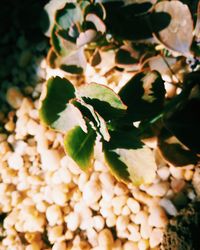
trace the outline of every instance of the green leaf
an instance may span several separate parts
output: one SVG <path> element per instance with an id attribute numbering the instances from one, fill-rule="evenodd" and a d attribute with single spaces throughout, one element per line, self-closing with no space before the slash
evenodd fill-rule
<path id="1" fill-rule="evenodd" d="M 47 64 L 52 68 L 56 68 L 57 66 L 57 60 L 58 56 L 55 52 L 53 47 L 51 47 L 48 52 L 47 57 L 46 61 L 47 59 Z"/>
<path id="2" fill-rule="evenodd" d="M 151 5 L 150 3 L 132 4 L 128 4 L 124 5 L 122 1 L 111 1 L 103 3 L 106 11 L 106 17 L 105 22 L 107 29 L 112 34 L 119 38 L 126 40 L 139 40 L 146 39 L 152 37 L 152 26 L 158 31 L 166 27 L 169 23 L 170 19 L 170 15 L 166 13 L 161 13 L 157 15 L 157 19 L 151 17 L 156 15 L 153 13 L 149 13 L 148 10 Z"/>
<path id="3" fill-rule="evenodd" d="M 198 158 L 195 153 L 194 153 L 187 148 L 172 134 L 167 130 L 165 129 L 163 129 L 158 137 L 158 147 L 162 155 L 165 159 L 168 162 L 174 165 L 179 167 L 184 166 L 191 164 L 196 164 L 198 160 Z"/>
<path id="4" fill-rule="evenodd" d="M 143 183 L 150 183 L 155 177 L 156 165 L 153 152 L 147 147 L 142 143 L 139 137 L 139 130 L 133 127 L 130 129 L 119 131 L 110 131 L 111 138 L 109 142 L 103 144 L 105 159 L 111 171 L 116 178 L 121 181 L 126 182 L 131 182 L 135 185 L 139 185 Z"/>
<path id="5" fill-rule="evenodd" d="M 68 105 L 67 103 L 65 110 L 59 113 L 59 117 L 55 122 L 51 124 L 51 127 L 60 131 L 66 132 L 74 128 L 74 127 L 79 125 L 85 133 L 86 131 L 87 133 L 87 127 L 84 119 L 81 113 L 78 108 L 76 108 L 73 104 L 69 103 Z"/>
<path id="6" fill-rule="evenodd" d="M 55 52 L 59 55 L 63 54 L 62 53 L 62 49 L 61 38 L 59 36 L 58 37 L 56 33 L 58 29 L 56 24 L 55 26 L 54 24 L 54 26 L 51 33 L 51 40 L 50 40 Z"/>
<path id="7" fill-rule="evenodd" d="M 97 31 L 102 33 L 102 34 L 106 32 L 106 27 L 104 23 L 97 15 L 93 14 L 88 14 L 85 19 L 86 19 L 86 21 L 93 23 Z"/>
<path id="8" fill-rule="evenodd" d="M 164 101 L 165 95 L 165 90 L 164 83 L 159 73 L 155 71 L 146 73 L 142 72 L 137 74 L 127 82 L 127 84 L 120 90 L 119 95 L 124 103 L 128 106 L 127 114 L 127 118 L 131 121 L 137 121 L 147 119 L 157 115 L 163 108 Z"/>
<path id="9" fill-rule="evenodd" d="M 79 166 L 84 171 L 91 167 L 93 161 L 94 149 L 96 134 L 94 130 L 88 125 L 88 132 L 86 133 L 78 126 L 67 132 L 65 136 L 64 142 L 64 146 L 67 153 Z"/>
<path id="10" fill-rule="evenodd" d="M 45 35 L 50 36 L 50 34 L 53 28 L 55 22 L 54 17 L 55 19 L 55 14 L 57 10 L 63 8 L 67 1 L 68 0 L 53 0 L 49 1 L 45 6 L 44 9 L 47 14 L 48 14 L 49 22 L 49 27 L 45 34 Z"/>
<path id="11" fill-rule="evenodd" d="M 67 3 L 63 9 L 57 11 L 55 19 L 58 25 L 64 29 L 67 30 L 72 26 L 77 23 L 79 22 L 81 23 L 83 19 L 82 12 L 78 4 L 76 3 Z"/>
<path id="12" fill-rule="evenodd" d="M 70 73 L 75 74 L 81 74 L 85 70 L 87 63 L 83 47 L 80 48 L 73 51 L 69 51 L 69 52 L 66 56 L 61 58 L 60 67 L 63 70 Z"/>
<path id="13" fill-rule="evenodd" d="M 91 4 L 92 3 L 88 4 L 84 11 L 84 15 L 87 16 L 87 14 L 91 13 L 95 14 L 100 18 L 103 20 L 104 19 L 106 15 L 105 10 L 102 4 L 100 3 L 93 3 Z"/>
<path id="14" fill-rule="evenodd" d="M 137 63 L 137 60 L 132 56 L 131 51 L 127 49 L 124 47 L 120 48 L 116 53 L 115 61 L 119 66 L 122 65 L 122 66 L 125 65 L 129 65 Z"/>
<path id="15" fill-rule="evenodd" d="M 110 120 L 114 118 L 118 117 L 124 114 L 124 113 L 127 108 L 121 100 L 119 96 L 112 90 L 106 86 L 94 83 L 89 83 L 91 84 L 86 84 L 80 87 L 77 92 L 77 95 L 81 98 L 87 103 L 93 106 L 96 112 L 106 120 Z"/>
<path id="16" fill-rule="evenodd" d="M 108 144 L 103 145 L 110 150 L 112 150 L 118 148 L 131 149 L 135 149 L 142 148 L 144 144 L 141 141 L 139 137 L 139 130 L 136 128 L 132 126 L 131 128 L 123 128 L 123 130 L 116 129 L 113 131 L 109 131 L 111 138 Z"/>
<path id="17" fill-rule="evenodd" d="M 73 105 L 74 105 L 80 110 L 84 117 L 87 117 L 88 120 L 93 123 L 93 126 L 103 138 L 105 141 L 109 141 L 110 139 L 110 135 L 109 135 L 105 120 L 96 112 L 92 106 L 88 104 L 81 100 L 75 99 L 72 101 Z"/>
<path id="18" fill-rule="evenodd" d="M 128 149 L 120 148 L 113 150 L 109 150 L 105 149 L 104 154 L 105 152 L 105 159 L 111 171 L 116 178 L 120 181 L 126 182 L 131 182 L 135 185 L 139 185 L 145 183 L 151 183 L 155 177 L 155 175 L 157 167 L 155 161 L 153 152 L 147 147 L 145 145 L 144 147 L 137 149 Z"/>
<path id="19" fill-rule="evenodd" d="M 75 65 L 69 65 L 62 64 L 60 65 L 60 69 L 61 69 L 66 72 L 73 74 L 82 74 L 83 72 L 83 68 L 79 67 L 78 67 Z"/>
<path id="20" fill-rule="evenodd" d="M 89 29 L 84 32 L 81 32 L 78 38 L 77 39 L 76 43 L 78 47 L 84 46 L 85 45 L 95 40 L 96 36 L 97 36 L 97 32 L 95 30 Z"/>
<path id="21" fill-rule="evenodd" d="M 66 109 L 66 105 L 69 101 L 71 99 L 75 97 L 75 90 L 73 86 L 67 79 L 61 78 L 57 76 L 58 77 L 53 77 L 48 80 L 46 86 L 46 95 L 44 99 L 42 100 L 41 105 L 39 112 L 40 119 L 47 125 L 48 125 L 53 128 L 54 128 L 54 122 L 58 121 L 59 115 L 59 114 L 65 110 Z"/>

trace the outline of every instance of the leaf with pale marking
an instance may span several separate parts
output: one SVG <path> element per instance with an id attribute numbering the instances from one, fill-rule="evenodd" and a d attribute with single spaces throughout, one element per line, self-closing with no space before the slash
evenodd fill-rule
<path id="1" fill-rule="evenodd" d="M 101 116 L 106 120 L 110 120 L 112 119 L 123 115 L 127 108 L 125 104 L 121 101 L 120 97 L 111 89 L 106 86 L 94 83 L 90 83 L 82 86 L 77 90 L 77 95 L 81 98 L 87 103 L 93 106 L 94 110 Z"/>
<path id="2" fill-rule="evenodd" d="M 81 10 L 79 4 L 75 3 L 67 3 L 63 9 L 57 11 L 55 19 L 58 25 L 62 28 L 66 30 L 68 30 L 70 27 L 79 22 L 81 23 L 83 19 L 82 11 Z"/>
<path id="3" fill-rule="evenodd" d="M 88 104 L 81 100 L 75 99 L 70 103 L 72 103 L 80 110 L 84 117 L 87 117 L 88 120 L 93 123 L 93 125 L 97 130 L 101 136 L 102 136 L 105 141 L 109 141 L 110 140 L 110 136 L 107 128 L 105 120 L 96 112 L 92 106 Z"/>
<path id="4" fill-rule="evenodd" d="M 102 33 L 105 33 L 106 29 L 106 27 L 104 23 L 97 15 L 93 14 L 88 14 L 86 17 L 86 21 L 91 22 L 95 25 L 96 30 Z"/>
<path id="5" fill-rule="evenodd" d="M 137 74 L 132 77 L 120 91 L 119 94 L 122 100 L 128 107 L 127 113 L 128 113 L 127 119 L 131 121 L 135 121 L 147 119 L 152 117 L 158 114 L 162 110 L 164 102 L 165 94 L 165 90 L 164 83 L 162 79 L 160 74 L 156 71 L 146 73 L 142 72 Z"/>
<path id="6" fill-rule="evenodd" d="M 112 150 L 106 150 L 104 151 L 105 157 L 105 159 L 110 169 L 113 174 L 117 179 L 126 183 L 131 182 L 135 185 L 139 185 L 145 183 L 151 183 L 155 177 L 157 167 L 155 161 L 153 152 L 148 148 L 148 147 L 144 146 L 142 148 L 134 149 L 129 149 L 119 148 Z"/>
<path id="7" fill-rule="evenodd" d="M 162 155 L 165 159 L 168 162 L 174 165 L 179 167 L 184 166 L 191 164 L 196 164 L 198 160 L 198 159 L 197 155 L 186 147 L 172 134 L 167 130 L 165 129 L 163 129 L 158 137 L 158 147 Z"/>
<path id="8" fill-rule="evenodd" d="M 89 29 L 84 32 L 81 32 L 79 36 L 76 41 L 77 46 L 79 47 L 84 46 L 84 45 L 89 43 L 93 41 L 94 41 L 95 37 L 96 39 L 97 32 L 95 30 Z"/>
<path id="9" fill-rule="evenodd" d="M 41 102 L 41 106 L 39 112 L 40 119 L 47 125 L 55 129 L 54 124 L 58 119 L 59 117 L 59 114 L 65 110 L 66 109 L 66 105 L 69 101 L 71 99 L 75 97 L 75 90 L 73 86 L 67 79 L 61 78 L 57 76 L 58 77 L 53 77 L 48 80 L 46 86 L 46 93 L 42 94 L 46 94 L 44 99 Z"/>
<path id="10" fill-rule="evenodd" d="M 45 35 L 50 36 L 50 34 L 53 28 L 54 24 L 54 20 L 55 14 L 57 10 L 63 8 L 65 5 L 67 1 L 68 0 L 52 0 L 50 1 L 45 5 L 44 9 L 45 11 L 48 15 L 49 21 L 49 25 L 48 29 L 45 33 Z"/>
<path id="11" fill-rule="evenodd" d="M 66 56 L 62 58 L 61 59 L 61 63 L 60 68 L 65 71 L 74 74 L 81 74 L 86 67 L 87 63 L 83 47 L 82 47 L 77 50 L 72 51 Z"/>
<path id="12" fill-rule="evenodd" d="M 94 147 L 96 138 L 96 134 L 94 130 L 92 129 L 90 125 L 88 125 L 88 132 L 86 133 L 82 130 L 80 126 L 77 126 L 71 130 L 66 133 L 64 140 L 64 146 L 67 153 L 78 165 L 84 171 L 91 167 L 92 165 L 94 154 Z"/>
<path id="13" fill-rule="evenodd" d="M 76 126 L 80 126 L 84 132 L 87 132 L 87 127 L 84 119 L 83 116 L 78 108 L 76 108 L 73 104 L 69 103 L 70 104 L 67 104 L 65 109 L 57 115 L 59 115 L 59 117 L 55 122 L 51 124 L 51 127 L 56 129 L 60 131 L 66 132 L 69 130 L 70 130 Z"/>

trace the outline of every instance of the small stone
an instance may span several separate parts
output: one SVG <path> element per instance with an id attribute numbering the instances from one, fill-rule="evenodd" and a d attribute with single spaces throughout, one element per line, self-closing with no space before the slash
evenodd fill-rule
<path id="1" fill-rule="evenodd" d="M 131 241 L 127 241 L 123 246 L 123 250 L 138 250 L 137 244 Z"/>
<path id="2" fill-rule="evenodd" d="M 148 224 L 153 227 L 162 228 L 163 228 L 167 225 L 168 221 L 165 211 L 160 207 L 156 206 L 151 208 L 151 212 L 148 218 Z"/>
<path id="3" fill-rule="evenodd" d="M 108 229 L 104 229 L 99 233 L 98 238 L 98 242 L 101 247 L 106 247 L 103 249 L 111 249 L 114 242 L 112 234 L 110 230 Z M 109 247 L 111 248 L 108 248 Z"/>
<path id="4" fill-rule="evenodd" d="M 6 99 L 8 103 L 12 108 L 16 109 L 20 108 L 21 104 L 22 104 L 23 96 L 18 88 L 14 87 L 10 87 L 12 88 L 9 88 L 6 94 Z"/>
<path id="5" fill-rule="evenodd" d="M 129 223 L 129 219 L 128 216 L 120 216 L 117 218 L 116 225 L 117 231 L 125 231 Z"/>
<path id="6" fill-rule="evenodd" d="M 23 160 L 23 159 L 20 155 L 16 153 L 12 153 L 9 157 L 8 159 L 8 163 L 9 167 L 15 170 L 18 170 L 22 168 L 24 163 Z"/>
<path id="7" fill-rule="evenodd" d="M 93 226 L 97 232 L 102 230 L 104 228 L 105 222 L 102 216 L 96 215 L 98 216 L 94 216 L 92 219 L 93 223 Z"/>
<path id="8" fill-rule="evenodd" d="M 156 196 L 160 197 L 164 196 L 167 192 L 169 188 L 169 183 L 167 182 L 160 182 L 155 184 L 154 184 L 147 188 L 146 192 L 150 195 L 152 196 Z"/>
<path id="9" fill-rule="evenodd" d="M 178 193 L 185 187 L 186 183 L 183 179 L 172 179 L 171 183 L 171 187 L 174 192 L 177 193 Z"/>
<path id="10" fill-rule="evenodd" d="M 173 203 L 168 199 L 166 198 L 162 198 L 164 199 L 161 199 L 159 204 L 163 207 L 168 214 L 172 216 L 176 216 L 177 214 L 177 210 Z"/>
<path id="11" fill-rule="evenodd" d="M 47 208 L 46 212 L 46 216 L 50 226 L 53 226 L 57 224 L 59 225 L 61 224 L 63 220 L 62 217 L 62 213 L 60 207 L 57 205 L 51 205 L 51 206 Z"/>
<path id="12" fill-rule="evenodd" d="M 136 214 L 140 211 L 140 205 L 136 200 L 132 198 L 128 198 L 127 203 L 128 207 L 132 210 L 130 211 Z"/>
<path id="13" fill-rule="evenodd" d="M 153 248 L 157 246 L 162 242 L 163 234 L 163 230 L 162 230 L 158 228 L 154 228 L 152 231 L 151 236 L 150 234 L 150 239 L 149 244 L 150 242 L 150 247 Z"/>
<path id="14" fill-rule="evenodd" d="M 60 165 L 60 156 L 57 150 L 49 149 L 51 150 L 45 150 L 43 151 L 41 156 L 42 166 L 43 170 L 54 171 L 58 169 L 59 169 Z"/>
<path id="15" fill-rule="evenodd" d="M 157 170 L 157 173 L 162 180 L 165 181 L 169 178 L 170 174 L 169 167 L 165 166 L 162 167 Z"/>
<path id="16" fill-rule="evenodd" d="M 69 215 L 67 215 L 65 220 L 67 224 L 67 228 L 71 231 L 74 232 L 72 231 L 77 231 L 75 230 L 79 227 L 80 223 L 80 218 L 79 214 L 75 212 L 71 212 Z"/>

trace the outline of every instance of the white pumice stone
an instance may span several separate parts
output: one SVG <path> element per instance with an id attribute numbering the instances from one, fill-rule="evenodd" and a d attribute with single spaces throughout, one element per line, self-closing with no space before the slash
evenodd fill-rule
<path id="1" fill-rule="evenodd" d="M 46 211 L 46 217 L 50 225 L 53 226 L 58 224 L 59 225 L 61 224 L 63 220 L 62 213 L 62 212 L 59 206 L 57 205 L 52 205 L 48 207 Z"/>
<path id="2" fill-rule="evenodd" d="M 150 195 L 152 196 L 156 196 L 160 197 L 164 196 L 167 192 L 169 188 L 169 183 L 167 182 L 160 182 L 152 185 L 148 188 L 147 188 L 146 192 Z"/>
<path id="3" fill-rule="evenodd" d="M 173 203 L 172 202 L 172 201 L 166 198 L 162 198 L 164 199 L 161 199 L 159 203 L 165 210 L 168 214 L 172 216 L 176 216 L 178 211 L 177 210 Z"/>
<path id="4" fill-rule="evenodd" d="M 98 215 L 96 217 L 95 215 L 92 219 L 92 223 L 94 228 L 97 232 L 101 231 L 104 227 L 105 223 L 105 221 L 102 216 Z"/>
<path id="5" fill-rule="evenodd" d="M 128 198 L 127 203 L 128 207 L 130 208 L 131 212 L 137 214 L 140 210 L 140 205 L 136 200 L 132 198 Z"/>
<path id="6" fill-rule="evenodd" d="M 71 212 L 66 218 L 65 220 L 67 224 L 67 228 L 71 231 L 76 231 L 77 227 L 78 228 L 80 224 L 80 216 L 79 214 L 75 212 Z"/>
<path id="7" fill-rule="evenodd" d="M 148 224 L 153 227 L 162 228 L 163 228 L 167 225 L 168 221 L 165 211 L 161 207 L 157 206 L 153 207 L 152 206 L 150 214 L 148 218 Z"/>
<path id="8" fill-rule="evenodd" d="M 87 204 L 89 205 L 94 203 L 100 199 L 101 195 L 101 189 L 98 183 L 94 181 L 90 181 L 88 182 L 87 182 L 83 188 L 83 199 L 86 203 Z"/>
<path id="9" fill-rule="evenodd" d="M 152 248 L 157 247 L 162 241 L 163 234 L 163 230 L 162 230 L 158 228 L 154 228 L 151 233 L 150 237 L 150 241 L 149 241 L 151 249 Z"/>
<path id="10" fill-rule="evenodd" d="M 162 167 L 157 170 L 157 172 L 160 178 L 164 181 L 165 181 L 169 178 L 170 174 L 169 167 L 165 166 Z"/>
<path id="11" fill-rule="evenodd" d="M 21 155 L 17 153 L 13 153 L 9 156 L 8 161 L 8 163 L 9 167 L 15 170 L 18 170 L 22 168 L 24 163 L 23 159 Z"/>
<path id="12" fill-rule="evenodd" d="M 59 169 L 60 165 L 60 158 L 59 154 L 56 150 L 52 150 L 53 149 L 49 150 L 45 150 L 42 154 L 42 159 L 41 157 L 42 162 L 42 166 L 43 170 L 54 171 L 58 169 Z"/>

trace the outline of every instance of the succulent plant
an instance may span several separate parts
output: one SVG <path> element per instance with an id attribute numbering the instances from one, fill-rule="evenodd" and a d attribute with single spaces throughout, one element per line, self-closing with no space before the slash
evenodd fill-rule
<path id="1" fill-rule="evenodd" d="M 54 129 L 61 131 L 65 133 L 64 146 L 67 153 L 84 171 L 90 168 L 93 161 L 95 141 L 98 139 L 102 144 L 105 160 L 111 171 L 117 178 L 125 182 L 131 181 L 135 184 L 139 184 L 145 182 L 151 182 L 155 175 L 156 167 L 153 152 L 142 141 L 149 134 L 158 137 L 158 146 L 167 161 L 172 163 L 177 166 L 182 166 L 193 163 L 194 164 L 198 162 L 199 142 L 193 136 L 193 132 L 198 132 L 193 124 L 193 119 L 190 124 L 184 123 L 182 127 L 182 119 L 188 119 L 187 106 L 196 101 L 199 106 L 199 94 L 193 99 L 194 89 L 197 85 L 190 84 L 177 96 L 168 103 L 165 99 L 165 90 L 163 81 L 159 73 L 155 71 L 149 72 L 140 72 L 127 82 L 117 94 L 106 86 L 94 83 L 86 84 L 76 88 L 65 78 L 55 77 L 49 79 L 46 88 L 46 95 L 41 104 L 40 113 L 41 120 L 47 125 Z M 132 123 L 140 121 L 140 125 L 137 129 Z M 156 129 L 157 123 L 161 124 Z M 192 135 L 188 140 L 188 134 Z M 176 113 L 181 113 L 180 117 Z M 186 144 L 184 146 L 181 141 Z"/>
<path id="2" fill-rule="evenodd" d="M 93 66 L 97 66 L 103 62 L 105 57 L 106 52 L 110 52 L 109 59 L 114 62 L 109 67 L 117 67 L 131 71 L 140 69 L 146 59 L 159 54 L 163 55 L 164 50 L 157 51 L 155 45 L 160 44 L 169 50 L 177 52 L 185 56 L 193 57 L 194 53 L 193 48 L 199 55 L 199 49 L 197 41 L 199 26 L 199 16 L 197 19 L 195 30 L 194 31 L 192 16 L 189 7 L 196 11 L 197 7 L 197 1 L 195 3 L 186 5 L 179 1 L 174 2 L 164 1 L 141 1 L 139 4 L 138 1 L 115 1 L 109 0 L 103 1 L 94 1 L 90 0 L 78 1 L 66 1 L 68 0 L 59 1 L 51 0 L 46 6 L 46 10 L 49 15 L 50 28 L 47 33 L 50 37 L 51 47 L 48 54 L 48 61 L 50 66 L 54 68 L 59 67 L 68 73 L 79 74 L 83 73 L 88 62 Z M 184 14 L 184 21 L 181 19 Z"/>
<path id="3" fill-rule="evenodd" d="M 76 88 L 66 79 L 57 77 L 48 79 L 46 87 L 46 97 L 41 101 L 40 118 L 44 123 L 52 128 L 65 133 L 64 147 L 69 156 L 84 170 L 88 169 L 93 161 L 95 142 L 101 142 L 105 160 L 111 171 L 117 178 L 125 182 L 131 181 L 135 184 L 146 182 L 151 182 L 155 175 L 156 166 L 152 152 L 144 143 L 147 138 L 156 137 L 159 150 L 167 162 L 176 166 L 184 166 L 190 164 L 196 164 L 199 160 L 200 138 L 198 126 L 199 122 L 200 98 L 200 84 L 198 32 L 199 28 L 199 11 L 195 21 L 191 13 L 197 11 L 197 1 L 193 4 L 185 4 L 180 1 L 143 1 L 139 3 L 135 1 L 58 1 L 52 0 L 46 7 L 47 12 L 50 13 L 50 27 L 47 33 L 51 34 L 51 48 L 47 57 L 49 64 L 53 67 L 59 67 L 69 73 L 82 74 L 89 62 L 94 68 L 103 67 L 104 61 L 109 61 L 109 67 L 113 67 L 118 70 L 134 71 L 133 77 L 122 87 L 118 93 L 101 84 L 91 83 Z M 175 92 L 171 95 L 166 90 L 166 81 L 173 87 Z M 195 67 L 191 67 L 190 61 L 195 61 Z M 140 126 L 134 126 L 136 121 Z M 196 22 L 195 29 L 192 23 Z M 184 14 L 185 20 L 181 19 Z"/>

